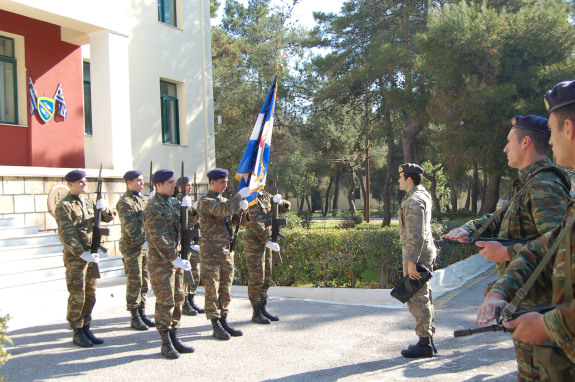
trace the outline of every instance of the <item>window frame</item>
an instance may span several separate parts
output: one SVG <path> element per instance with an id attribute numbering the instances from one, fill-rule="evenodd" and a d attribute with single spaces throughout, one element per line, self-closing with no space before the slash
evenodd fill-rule
<path id="1" fill-rule="evenodd" d="M 2 35 L 0 35 L 0 39 L 3 39 L 12 41 L 12 57 L 0 55 L 0 61 L 8 63 L 13 66 L 13 101 L 14 103 L 12 112 L 14 116 L 14 121 L 7 121 L 3 120 L 3 116 L 0 114 L 0 124 L 15 125 L 19 124 L 18 92 L 18 61 L 16 57 L 16 39 Z"/>
<path id="2" fill-rule="evenodd" d="M 164 24 L 169 25 L 176 28 L 178 27 L 178 0 L 158 0 L 158 21 Z M 173 20 L 170 22 L 166 21 L 166 15 L 170 13 L 165 11 L 169 11 L 168 6 L 171 4 L 173 8 L 173 15 L 170 14 L 169 16 L 173 16 Z"/>
<path id="3" fill-rule="evenodd" d="M 92 112 L 91 81 L 91 67 L 89 61 L 83 61 L 82 71 L 83 77 L 83 89 L 84 123 L 84 136 L 93 136 L 93 125 Z M 87 104 L 86 100 L 86 86 L 88 86 L 89 94 L 89 99 Z M 88 78 L 86 78 L 85 73 L 85 69 L 87 65 L 90 71 Z M 88 104 L 89 108 L 85 106 Z"/>
<path id="4" fill-rule="evenodd" d="M 179 115 L 179 109 L 178 88 L 177 84 L 171 82 L 160 80 L 160 89 L 161 111 L 162 143 L 170 145 L 181 145 L 181 139 Z M 170 140 L 168 138 L 172 135 L 170 131 L 170 126 L 168 126 L 168 105 L 170 104 L 173 111 L 173 115 L 171 115 L 174 125 L 174 139 Z M 165 94 L 162 94 L 162 83 L 175 87 L 176 97 Z"/>

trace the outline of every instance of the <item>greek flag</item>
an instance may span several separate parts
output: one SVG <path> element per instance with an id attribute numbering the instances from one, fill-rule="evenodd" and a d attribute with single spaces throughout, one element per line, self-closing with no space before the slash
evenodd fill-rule
<path id="1" fill-rule="evenodd" d="M 263 189 L 265 185 L 271 144 L 277 87 L 277 75 L 276 75 L 255 124 L 237 171 L 235 178 L 240 182 L 238 190 L 249 185 L 254 191 L 246 200 L 251 205 L 256 203 L 257 192 Z"/>
<path id="2" fill-rule="evenodd" d="M 63 117 L 64 121 L 66 119 L 67 115 L 67 111 L 64 98 L 63 92 L 61 86 L 61 84 L 59 84 L 55 94 L 54 97 L 55 102 L 58 106 L 58 114 Z"/>
<path id="3" fill-rule="evenodd" d="M 29 93 L 30 111 L 30 115 L 33 115 L 38 108 L 37 98 L 38 98 L 36 91 L 35 90 L 30 76 L 29 79 Z"/>

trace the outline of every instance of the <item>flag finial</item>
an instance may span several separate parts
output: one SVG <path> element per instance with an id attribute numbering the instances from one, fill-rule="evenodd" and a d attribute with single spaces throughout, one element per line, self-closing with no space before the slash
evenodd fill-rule
<path id="1" fill-rule="evenodd" d="M 283 64 L 282 66 L 283 61 L 286 57 L 285 53 L 282 52 L 281 56 L 280 54 L 280 62 L 277 66 L 276 76 L 280 77 L 279 76 L 280 73 L 283 68 Z"/>

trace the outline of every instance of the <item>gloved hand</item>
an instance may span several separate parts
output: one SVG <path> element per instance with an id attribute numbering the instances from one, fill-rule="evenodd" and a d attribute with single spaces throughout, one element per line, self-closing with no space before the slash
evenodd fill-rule
<path id="1" fill-rule="evenodd" d="M 248 209 L 249 205 L 249 204 L 245 199 L 240 202 L 240 208 L 245 211 L 246 210 Z"/>
<path id="2" fill-rule="evenodd" d="M 99 254 L 97 253 L 93 253 L 85 252 L 79 257 L 82 259 L 87 262 L 98 263 L 99 261 Z"/>
<path id="3" fill-rule="evenodd" d="M 182 207 L 186 207 L 189 210 L 192 206 L 192 200 L 190 196 L 184 196 L 182 199 L 181 205 Z"/>
<path id="4" fill-rule="evenodd" d="M 244 187 L 238 191 L 238 194 L 243 198 L 245 198 L 249 196 L 252 192 L 251 188 L 249 187 Z"/>
<path id="5" fill-rule="evenodd" d="M 273 251 L 278 252 L 280 251 L 280 247 L 279 244 L 271 241 L 268 241 L 265 246 Z"/>
<path id="6" fill-rule="evenodd" d="M 142 249 L 147 250 L 148 248 L 148 243 L 146 240 L 142 245 Z"/>
<path id="7" fill-rule="evenodd" d="M 192 243 L 190 245 L 190 249 L 195 252 L 198 253 L 200 252 L 200 246 Z"/>
<path id="8" fill-rule="evenodd" d="M 180 258 L 176 258 L 172 263 L 174 266 L 184 270 L 185 271 L 190 271 L 191 269 L 191 265 L 189 261 L 188 260 L 184 260 Z"/>
<path id="9" fill-rule="evenodd" d="M 197 211 L 198 201 L 195 201 L 192 206 L 192 209 L 196 211 Z"/>
<path id="10" fill-rule="evenodd" d="M 152 199 L 153 198 L 155 194 L 155 190 L 153 191 L 151 191 L 149 195 L 149 199 Z"/>
<path id="11" fill-rule="evenodd" d="M 275 194 L 273 197 L 273 202 L 277 204 L 281 204 L 283 200 L 281 195 L 279 194 Z"/>
<path id="12" fill-rule="evenodd" d="M 105 210 L 107 208 L 107 204 L 106 200 L 102 198 L 96 202 L 96 208 L 100 210 Z"/>

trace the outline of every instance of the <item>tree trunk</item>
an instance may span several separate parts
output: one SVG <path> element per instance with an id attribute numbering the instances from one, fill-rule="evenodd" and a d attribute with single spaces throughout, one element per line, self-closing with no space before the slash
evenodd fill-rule
<path id="1" fill-rule="evenodd" d="M 394 144 L 393 127 L 391 121 L 391 114 L 389 110 L 385 110 L 385 117 L 386 139 L 387 143 L 387 162 L 386 175 L 383 190 L 383 201 L 384 205 L 382 227 L 389 226 L 391 223 L 391 200 L 390 191 L 393 181 L 393 160 Z"/>
<path id="2" fill-rule="evenodd" d="M 436 212 L 440 212 L 440 202 L 437 196 L 437 189 L 436 172 L 433 172 L 432 175 L 424 174 L 424 176 L 430 183 L 430 189 L 428 190 L 432 198 L 433 206 L 433 211 Z"/>
<path id="3" fill-rule="evenodd" d="M 361 193 L 363 198 L 364 204 L 364 220 L 368 221 L 367 220 L 365 208 L 368 206 L 367 197 L 367 192 L 366 187 L 364 184 L 363 178 L 362 178 L 360 169 L 357 172 L 357 179 L 360 185 Z"/>
<path id="4" fill-rule="evenodd" d="M 495 211 L 497 207 L 497 203 L 499 199 L 499 192 L 501 177 L 500 175 L 490 175 L 488 183 L 485 192 L 485 197 L 480 210 L 479 214 L 491 213 Z"/>
<path id="5" fill-rule="evenodd" d="M 309 199 L 309 195 L 306 194 L 305 198 L 307 205 L 309 213 L 310 212 L 312 212 L 311 204 Z"/>
<path id="6" fill-rule="evenodd" d="M 334 182 L 335 177 L 331 175 L 330 180 L 330 181 L 325 194 L 325 208 L 323 212 L 323 216 L 326 217 L 328 213 L 329 207 L 329 197 L 331 188 Z"/>
<path id="7" fill-rule="evenodd" d="M 338 206 L 339 198 L 339 194 L 340 190 L 339 189 L 342 171 L 341 167 L 336 174 L 334 190 L 334 194 L 332 206 L 332 216 L 337 216 L 338 211 L 339 207 Z"/>
<path id="8" fill-rule="evenodd" d="M 451 183 L 448 184 L 448 185 L 450 189 L 450 202 L 452 211 L 456 212 L 458 208 L 457 203 L 458 205 L 457 200 L 458 196 L 455 183 L 453 182 Z"/>
<path id="9" fill-rule="evenodd" d="M 465 202 L 464 209 L 470 211 L 470 205 L 471 189 L 471 185 L 469 185 L 467 189 L 466 201 Z"/>
<path id="10" fill-rule="evenodd" d="M 299 213 L 303 212 L 303 208 L 305 199 L 305 195 L 302 195 L 298 208 L 298 213 Z"/>
<path id="11" fill-rule="evenodd" d="M 351 185 L 348 193 L 349 213 L 351 214 L 355 214 L 356 210 L 355 201 L 355 190 L 357 186 L 356 183 L 355 177 L 355 173 L 354 169 L 350 166 L 350 175 Z"/>
<path id="12" fill-rule="evenodd" d="M 476 214 L 477 212 L 478 189 L 479 185 L 479 181 L 478 166 L 477 162 L 474 161 L 473 166 L 473 177 L 471 187 L 471 211 Z"/>
<path id="13" fill-rule="evenodd" d="M 420 121 L 415 121 L 404 124 L 404 128 L 401 134 L 403 150 L 403 159 L 404 163 L 414 163 L 415 153 L 415 139 L 417 135 L 423 127 L 423 123 Z"/>

